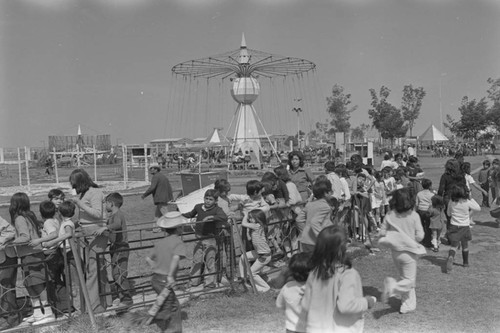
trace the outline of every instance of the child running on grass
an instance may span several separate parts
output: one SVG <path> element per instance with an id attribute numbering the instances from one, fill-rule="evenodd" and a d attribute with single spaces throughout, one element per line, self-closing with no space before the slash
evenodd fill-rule
<path id="1" fill-rule="evenodd" d="M 485 160 L 484 162 L 483 160 L 483 168 L 479 171 L 478 180 L 480 187 L 487 193 L 483 193 L 483 198 L 481 206 L 483 207 L 490 208 L 489 195 L 489 188 L 490 190 L 489 182 L 489 178 L 491 163 L 489 160 Z"/>
<path id="2" fill-rule="evenodd" d="M 376 298 L 372 296 L 363 297 L 362 285 L 359 273 L 354 269 L 346 254 L 347 238 L 343 229 L 338 226 L 328 226 L 320 232 L 310 262 L 311 271 L 306 282 L 305 291 L 301 303 L 303 310 L 307 312 L 306 319 L 306 332 L 311 333 L 336 332 L 362 332 L 364 324 L 363 313 L 376 304 Z"/>
<path id="3" fill-rule="evenodd" d="M 431 206 L 431 200 L 434 195 L 432 191 L 432 181 L 426 178 L 421 181 L 423 189 L 416 194 L 416 209 L 418 214 L 419 214 L 424 231 L 424 238 L 421 244 L 428 248 L 434 245 L 430 243 L 432 238 L 430 227 L 430 221 L 429 210 Z"/>
<path id="4" fill-rule="evenodd" d="M 267 242 L 267 218 L 265 213 L 261 210 L 253 210 L 248 213 L 248 218 L 242 221 L 242 226 L 248 228 L 254 250 L 246 252 L 246 255 L 249 261 L 253 263 L 251 267 L 251 273 L 256 286 L 257 291 L 262 292 L 267 292 L 270 288 L 266 282 L 259 274 L 262 270 L 271 260 L 271 250 Z M 245 268 L 243 256 L 241 256 L 239 263 L 240 277 L 245 277 Z"/>
<path id="5" fill-rule="evenodd" d="M 477 184 L 471 175 L 471 165 L 469 162 L 465 162 L 461 164 L 461 169 L 464 174 L 465 179 L 468 192 L 469 198 L 472 199 L 472 187 L 476 188 L 479 191 L 484 195 L 488 195 L 488 191 L 487 193 L 482 187 Z M 472 215 L 473 214 L 471 211 L 470 221 L 470 225 L 474 225 L 475 224 L 473 220 Z"/>
<path id="6" fill-rule="evenodd" d="M 157 225 L 167 234 L 164 238 L 155 243 L 154 248 L 146 260 L 150 264 L 153 274 L 151 280 L 152 287 L 158 295 L 166 288 L 169 288 L 170 292 L 155 317 L 154 321 L 163 332 L 182 332 L 182 320 L 180 304 L 173 289 L 176 279 L 180 259 L 186 257 L 186 247 L 177 232 L 179 226 L 181 226 L 185 221 L 180 212 L 168 212 L 157 220 Z"/>
<path id="7" fill-rule="evenodd" d="M 439 243 L 440 235 L 445 224 L 444 205 L 444 201 L 442 197 L 435 194 L 431 199 L 431 206 L 428 211 L 430 220 L 430 224 L 429 227 L 431 231 L 432 237 L 431 243 L 432 243 L 434 253 L 439 251 Z"/>
<path id="8" fill-rule="evenodd" d="M 417 262 L 419 254 L 425 253 L 425 248 L 418 243 L 424 238 L 424 232 L 419 215 L 414 211 L 415 201 L 415 197 L 411 188 L 403 188 L 395 191 L 390 202 L 390 207 L 391 211 L 386 215 L 380 231 L 381 236 L 389 236 L 390 232 L 392 237 L 388 238 L 390 242 L 389 246 L 392 251 L 392 257 L 399 274 L 399 282 L 391 277 L 387 277 L 384 282 L 384 289 L 381 300 L 385 303 L 394 294 L 400 294 L 402 303 L 400 309 L 401 314 L 410 312 L 416 310 L 416 295 L 415 290 L 417 270 Z"/>
<path id="9" fill-rule="evenodd" d="M 450 225 L 448 231 L 448 237 L 451 246 L 446 264 L 446 272 L 449 273 L 453 268 L 454 258 L 460 243 L 462 247 L 463 267 L 469 267 L 469 254 L 468 243 L 472 238 L 470 228 L 470 211 L 480 211 L 481 209 L 478 203 L 474 199 L 470 199 L 468 192 L 464 186 L 454 185 L 450 191 L 450 201 L 447 208 L 447 213 L 450 218 Z"/>
<path id="10" fill-rule="evenodd" d="M 289 280 L 281 290 L 276 300 L 276 306 L 281 309 L 285 310 L 286 324 L 286 332 L 306 332 L 306 314 L 301 305 L 301 301 L 304 294 L 305 286 L 310 270 L 309 265 L 310 253 L 298 253 L 291 256 L 288 266 L 288 271 L 290 276 Z"/>

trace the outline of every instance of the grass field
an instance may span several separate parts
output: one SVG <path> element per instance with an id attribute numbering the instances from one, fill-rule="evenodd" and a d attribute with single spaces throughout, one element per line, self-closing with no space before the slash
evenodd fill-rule
<path id="1" fill-rule="evenodd" d="M 417 311 L 403 316 L 398 313 L 399 301 L 392 298 L 388 305 L 379 303 L 367 313 L 365 319 L 365 332 L 500 332 L 500 261 L 497 256 L 500 246 L 500 228 L 489 215 L 487 209 L 475 216 L 476 225 L 472 229 L 473 239 L 470 246 L 470 268 L 461 267 L 461 253 L 457 254 L 454 269 L 449 275 L 442 271 L 448 248 L 442 245 L 439 252 L 435 253 L 431 251 L 421 257 L 418 264 L 417 287 Z M 285 330 L 283 314 L 274 307 L 275 295 L 271 293 L 255 295 L 248 293 L 237 293 L 233 295 L 221 294 L 207 298 L 192 300 L 183 306 L 185 317 L 183 324 L 185 332 L 281 332 Z M 365 295 L 380 297 L 384 276 L 398 277 L 389 251 L 383 250 L 373 255 L 360 256 L 354 260 L 354 266 L 361 275 Z M 127 196 L 123 209 L 127 215 L 129 221 L 147 221 L 152 220 L 154 208 L 150 198 L 141 200 L 139 195 Z M 426 173 L 426 177 L 437 187 L 446 159 L 422 158 L 421 165 Z M 99 332 L 125 332 L 128 324 L 123 318 L 99 318 Z M 89 320 L 83 317 L 59 328 L 59 332 L 90 332 Z M 230 178 L 234 193 L 244 193 L 243 185 L 249 178 Z M 149 327 L 133 327 L 128 331 L 146 333 L 159 331 L 154 325 Z M 471 162 L 473 169 L 481 164 L 483 158 L 469 157 L 465 160 Z M 131 261 L 131 265 L 137 270 L 144 270 L 142 265 Z M 0 212 L 1 217 L 7 218 L 6 209 L 2 208 Z M 480 194 L 475 192 L 476 201 L 480 199 Z M 174 185 L 177 180 L 173 177 Z"/>

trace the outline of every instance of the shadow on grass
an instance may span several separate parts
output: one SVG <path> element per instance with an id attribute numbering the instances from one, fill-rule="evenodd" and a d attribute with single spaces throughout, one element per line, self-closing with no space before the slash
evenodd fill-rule
<path id="1" fill-rule="evenodd" d="M 385 308 L 380 310 L 373 311 L 372 314 L 375 319 L 377 319 L 381 318 L 381 317 L 392 313 L 399 312 L 399 308 L 401 307 L 401 300 L 397 299 L 398 298 L 391 297 L 388 302 L 389 308 Z"/>
<path id="2" fill-rule="evenodd" d="M 475 224 L 479 226 L 483 226 L 493 228 L 500 228 L 500 224 L 495 221 L 475 221 Z"/>
<path id="3" fill-rule="evenodd" d="M 446 273 L 446 269 L 445 269 L 447 258 L 445 257 L 441 257 L 429 255 L 426 255 L 419 258 L 425 260 L 436 266 L 440 267 L 442 273 Z"/>

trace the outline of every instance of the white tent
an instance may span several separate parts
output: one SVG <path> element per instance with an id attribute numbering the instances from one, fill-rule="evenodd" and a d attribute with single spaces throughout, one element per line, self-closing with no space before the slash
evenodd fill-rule
<path id="1" fill-rule="evenodd" d="M 448 141 L 448 138 L 442 133 L 433 125 L 432 125 L 420 136 L 419 137 L 419 141 L 436 141 L 434 142 L 441 141 Z"/>
<path id="2" fill-rule="evenodd" d="M 230 144 L 229 140 L 222 134 L 220 132 L 218 128 L 215 128 L 211 135 L 205 140 L 203 144 L 208 145 L 219 146 L 226 146 Z"/>

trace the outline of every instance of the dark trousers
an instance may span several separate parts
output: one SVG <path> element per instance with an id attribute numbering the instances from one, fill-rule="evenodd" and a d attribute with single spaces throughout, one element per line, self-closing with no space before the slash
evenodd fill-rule
<path id="1" fill-rule="evenodd" d="M 54 313 L 57 315 L 71 312 L 73 308 L 68 289 L 66 285 L 66 280 L 64 259 L 60 248 L 56 248 L 53 252 L 47 254 L 47 261 L 46 261 L 48 273 L 50 278 L 47 282 L 47 295 L 49 302 L 54 309 Z"/>
<path id="2" fill-rule="evenodd" d="M 130 292 L 131 287 L 128 278 L 129 245 L 127 243 L 126 245 L 110 246 L 111 258 L 111 262 L 112 274 L 115 286 L 120 298 L 120 301 L 125 302 L 133 301 Z M 117 251 L 122 250 L 124 251 Z"/>
<path id="3" fill-rule="evenodd" d="M 182 332 L 182 318 L 180 305 L 173 290 L 174 289 L 170 289 L 170 293 L 159 310 L 155 317 L 154 321 L 163 332 L 176 333 Z M 167 276 L 158 274 L 153 274 L 151 281 L 153 288 L 157 294 L 160 294 L 167 284 Z"/>
<path id="4" fill-rule="evenodd" d="M 25 265 L 22 269 L 24 276 L 24 285 L 30 297 L 34 298 L 36 297 L 40 297 L 40 295 L 44 290 L 46 286 L 46 273 L 44 259 L 45 261 L 45 256 L 42 252 L 38 252 L 27 255 L 21 258 L 21 263 Z"/>
<path id="5" fill-rule="evenodd" d="M 5 262 L 0 263 L 0 316 L 11 328 L 19 324 L 19 315 L 13 312 L 17 311 L 18 307 L 16 301 L 16 289 L 17 267 L 9 267 L 7 266 L 17 265 L 17 258 L 11 258 L 6 256 Z"/>
<path id="6" fill-rule="evenodd" d="M 486 207 L 490 207 L 489 202 L 489 183 L 487 182 L 483 184 L 481 184 L 481 188 L 486 191 L 487 194 L 482 194 L 482 205 Z"/>
<path id="7" fill-rule="evenodd" d="M 432 232 L 430 228 L 430 216 L 428 212 L 419 210 L 416 212 L 419 214 L 424 232 L 424 237 L 420 244 L 424 245 L 426 247 L 432 247 L 432 242 L 431 244 L 432 236 Z"/>

